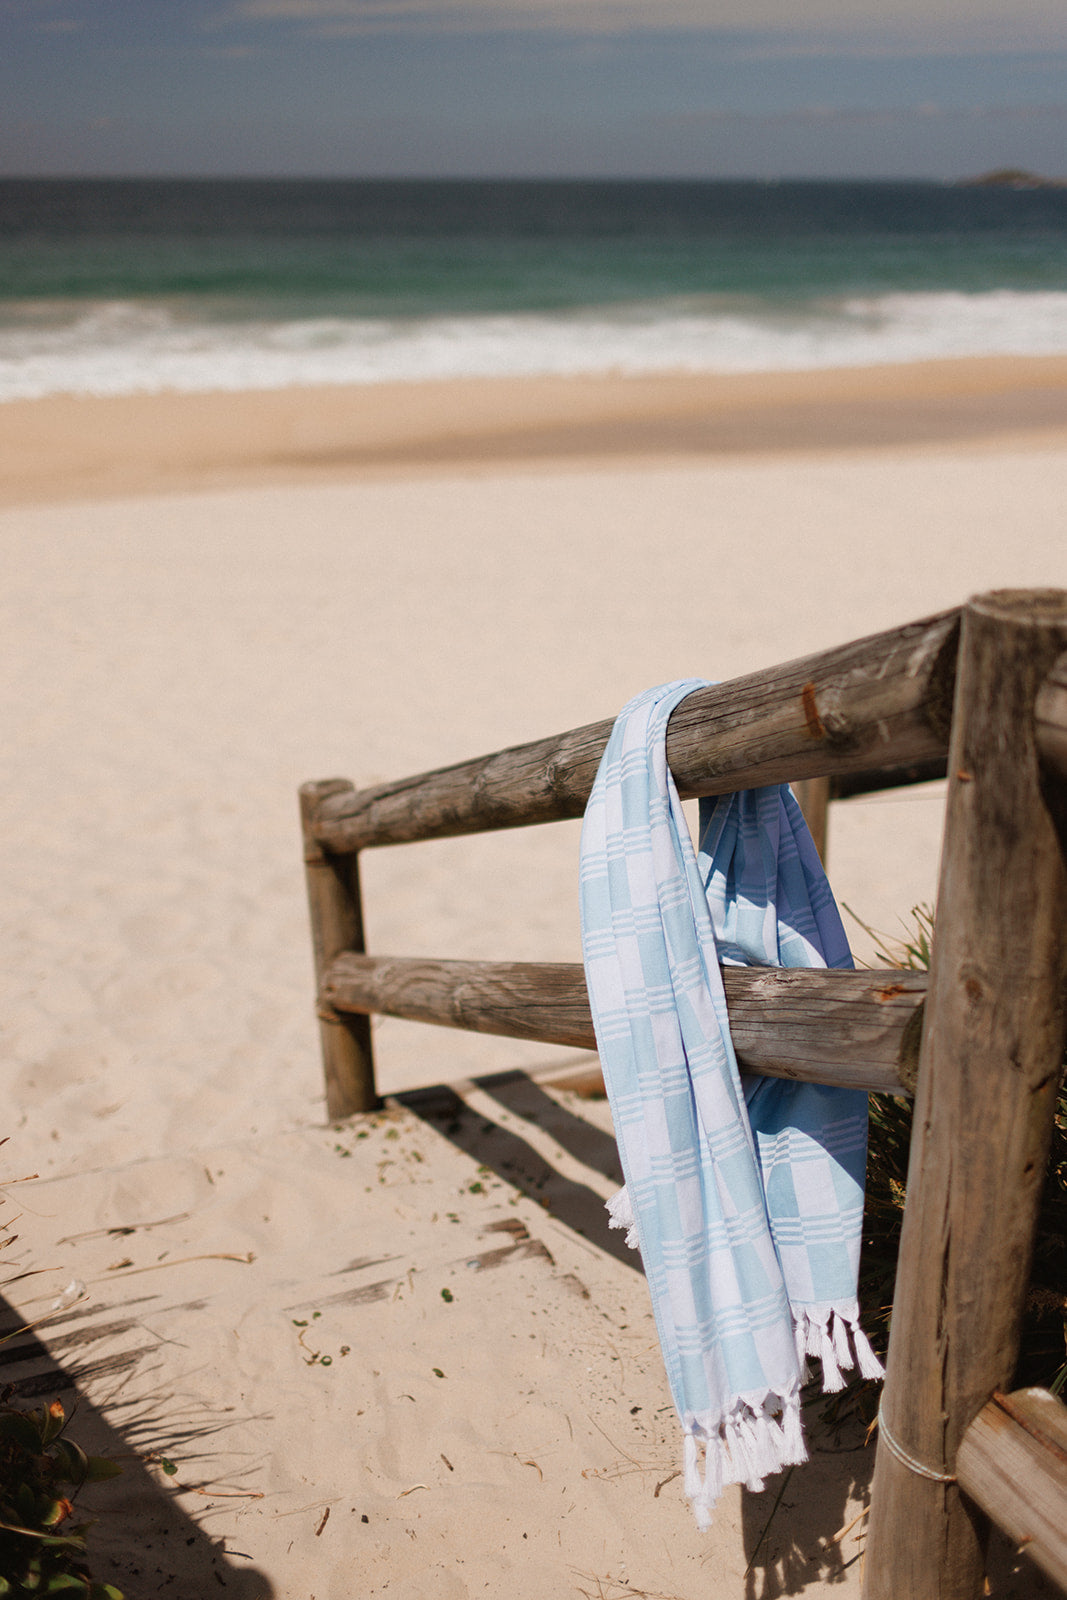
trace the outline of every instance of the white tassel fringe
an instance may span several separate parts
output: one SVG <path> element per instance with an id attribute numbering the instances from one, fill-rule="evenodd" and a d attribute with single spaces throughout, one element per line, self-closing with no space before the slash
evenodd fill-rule
<path id="1" fill-rule="evenodd" d="M 807 1355 L 817 1356 L 822 1363 L 823 1393 L 835 1393 L 845 1386 L 844 1373 L 855 1367 L 864 1379 L 884 1378 L 884 1369 L 860 1327 L 856 1303 L 803 1308 L 797 1312 L 794 1329 L 801 1380 L 787 1395 L 769 1395 L 761 1404 L 738 1399 L 730 1413 L 715 1424 L 704 1418 L 687 1417 L 684 1444 L 685 1489 L 701 1532 L 709 1528 L 712 1513 L 725 1485 L 742 1482 L 753 1493 L 764 1489 L 764 1479 L 790 1466 L 808 1460 L 801 1419 L 800 1388 L 807 1379 Z M 612 1225 L 632 1227 L 621 1204 L 612 1214 Z M 625 1191 L 614 1200 L 625 1200 Z"/>
<path id="2" fill-rule="evenodd" d="M 853 1302 L 837 1305 L 801 1308 L 795 1312 L 795 1337 L 798 1359 L 803 1365 L 807 1355 L 817 1356 L 822 1363 L 823 1393 L 839 1392 L 847 1381 L 843 1374 L 855 1367 L 864 1379 L 880 1379 L 884 1377 L 884 1368 L 871 1347 L 859 1323 L 858 1305 Z"/>
<path id="3" fill-rule="evenodd" d="M 770 1395 L 760 1406 L 739 1400 L 730 1414 L 709 1430 L 697 1418 L 689 1418 L 684 1441 L 685 1491 L 691 1502 L 700 1531 L 706 1531 L 723 1488 L 732 1483 L 742 1483 L 752 1492 L 762 1491 L 766 1477 L 808 1459 L 801 1428 L 799 1388 L 784 1396 Z"/>
<path id="4" fill-rule="evenodd" d="M 802 1308 L 795 1311 L 794 1331 L 801 1387 L 809 1381 L 810 1373 L 807 1357 L 816 1356 L 822 1365 L 823 1393 L 839 1392 L 846 1384 L 844 1373 L 856 1368 L 864 1379 L 884 1379 L 884 1368 L 871 1347 L 859 1323 L 858 1305 L 853 1301 L 844 1304 Z M 610 1228 L 625 1230 L 627 1247 L 639 1250 L 636 1221 L 626 1186 L 606 1202 Z"/>
<path id="5" fill-rule="evenodd" d="M 636 1250 L 640 1248 L 637 1234 L 636 1221 L 626 1186 L 624 1186 L 605 1203 L 609 1214 L 609 1229 L 627 1229 L 625 1242 L 628 1247 Z"/>

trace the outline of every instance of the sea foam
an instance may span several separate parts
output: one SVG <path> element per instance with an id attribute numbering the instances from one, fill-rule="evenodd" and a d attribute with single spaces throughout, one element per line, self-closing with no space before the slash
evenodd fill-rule
<path id="1" fill-rule="evenodd" d="M 980 292 L 905 292 L 774 304 L 751 297 L 692 297 L 570 311 L 384 318 L 335 316 L 280 319 L 208 319 L 187 305 L 152 300 L 36 305 L 31 316 L 14 303 L 0 308 L 0 401 L 63 393 L 104 396 L 165 391 L 201 392 L 497 376 L 680 372 L 732 373 L 905 363 L 962 356 L 1067 354 L 1067 292 L 1003 290 Z"/>

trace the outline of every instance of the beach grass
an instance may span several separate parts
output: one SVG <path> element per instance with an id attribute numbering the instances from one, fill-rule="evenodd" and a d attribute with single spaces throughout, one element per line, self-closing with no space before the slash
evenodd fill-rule
<path id="1" fill-rule="evenodd" d="M 1033 1260 L 1012 1387 L 1040 1386 L 1060 1395 L 1067 1386 L 1067 1295 L 1064 1291 L 1064 1264 L 1067 1259 L 1067 1087 L 1061 1079 L 1047 1171 L 1035 1236 Z M 883 1360 L 888 1346 L 899 1247 L 906 1199 L 913 1102 L 903 1097 L 872 1095 L 870 1102 L 865 1208 L 859 1290 L 865 1327 Z M 907 971 L 929 970 L 935 934 L 935 914 L 929 905 L 913 907 L 911 926 L 896 940 L 866 929 L 887 964 Z M 878 1410 L 879 1385 L 859 1379 L 828 1403 L 827 1414 L 833 1419 L 857 1412 L 872 1424 Z"/>

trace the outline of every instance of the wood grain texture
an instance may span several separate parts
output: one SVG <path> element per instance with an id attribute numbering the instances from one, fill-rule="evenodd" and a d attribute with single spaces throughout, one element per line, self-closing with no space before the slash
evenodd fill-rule
<path id="1" fill-rule="evenodd" d="M 829 807 L 831 796 L 831 780 L 826 777 L 801 779 L 793 784 L 793 790 L 824 868 L 827 861 Z"/>
<path id="2" fill-rule="evenodd" d="M 1057 659 L 1038 692 L 1035 706 L 1036 740 L 1040 757 L 1044 765 L 1055 772 L 1063 783 L 1067 784 L 1067 653 Z"/>
<path id="3" fill-rule="evenodd" d="M 957 1458 L 959 1486 L 1056 1582 L 1067 1592 L 1067 1408 L 1045 1389 L 1031 1388 L 1005 1395 L 998 1393 L 983 1407 L 962 1438 Z"/>
<path id="4" fill-rule="evenodd" d="M 1038 691 L 1034 712 L 1035 733 L 1038 757 L 1041 763 L 1041 794 L 1060 840 L 1060 848 L 1067 857 L 1067 650 L 1055 664 Z"/>
<path id="5" fill-rule="evenodd" d="M 311 833 L 311 819 L 324 797 L 350 792 L 353 786 L 343 778 L 303 784 L 299 796 L 304 845 L 305 869 L 316 981 L 341 951 L 363 951 L 364 938 L 358 854 L 350 851 L 338 856 L 324 850 Z M 372 1109 L 378 1103 L 369 1020 L 366 1016 L 342 1015 L 320 1001 L 318 1012 L 328 1115 L 335 1119 Z"/>
<path id="6" fill-rule="evenodd" d="M 1044 801 L 1058 833 L 1062 850 L 1067 856 L 1067 651 L 1058 658 L 1038 692 L 1035 707 L 1035 735 L 1041 767 L 1041 782 Z"/>
<path id="7" fill-rule="evenodd" d="M 944 779 L 947 774 L 947 750 L 943 755 L 900 766 L 884 767 L 868 771 L 840 774 L 830 780 L 830 800 L 844 799 Z"/>
<path id="8" fill-rule="evenodd" d="M 926 986 L 925 973 L 729 968 L 722 969 L 732 1036 L 741 1068 L 766 1075 L 896 1094 L 910 1093 Z M 320 993 L 326 1005 L 337 1012 L 364 1011 L 580 1049 L 596 1049 L 583 968 L 578 964 L 497 963 L 375 957 L 341 954 L 324 971 Z"/>
<path id="9" fill-rule="evenodd" d="M 933 960 L 926 1008 L 897 1281 L 864 1575 L 866 1600 L 974 1600 L 982 1586 L 986 1521 L 954 1481 L 936 1482 L 910 1468 L 887 1446 L 886 1431 L 912 1460 L 951 1478 L 964 1432 L 995 1390 L 1007 1390 L 1012 1377 L 1067 1026 L 1067 873 L 1053 822 L 1043 801 L 1035 739 L 1034 705 L 1040 686 L 1067 644 L 1067 592 L 1000 591 L 971 600 L 963 616 Z"/>
<path id="10" fill-rule="evenodd" d="M 677 707 L 668 725 L 667 756 L 682 798 L 719 794 L 747 787 L 937 761 L 946 751 L 955 669 L 959 612 L 951 611 L 844 646 L 694 692 Z M 324 794 L 309 824 L 317 842 L 335 852 L 547 822 L 582 815 L 613 723 L 606 720 L 554 737 L 374 788 Z"/>

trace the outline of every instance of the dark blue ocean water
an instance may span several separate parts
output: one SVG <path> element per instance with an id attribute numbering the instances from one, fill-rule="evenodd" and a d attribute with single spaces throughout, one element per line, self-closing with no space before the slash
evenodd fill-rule
<path id="1" fill-rule="evenodd" d="M 0 398 L 62 389 L 119 392 L 148 388 L 234 388 L 294 382 L 344 382 L 488 372 L 619 370 L 753 370 L 986 353 L 1057 353 L 1067 350 L 1067 190 L 903 183 L 0 180 Z"/>

